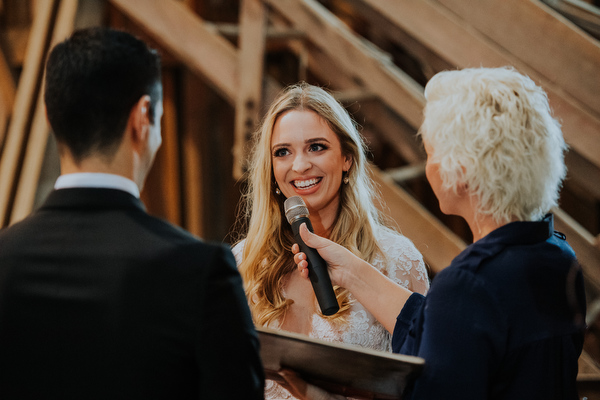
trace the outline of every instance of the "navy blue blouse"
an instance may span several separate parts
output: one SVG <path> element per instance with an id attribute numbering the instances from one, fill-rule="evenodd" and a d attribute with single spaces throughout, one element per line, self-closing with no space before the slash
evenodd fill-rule
<path id="1" fill-rule="evenodd" d="M 412 294 L 398 317 L 393 336 L 393 352 L 423 357 L 427 363 L 423 373 L 405 393 L 404 399 L 528 399 L 578 399 L 576 387 L 577 363 L 582 349 L 585 308 L 585 299 L 582 274 L 574 253 L 562 234 L 553 230 L 553 216 L 548 215 L 540 222 L 513 222 L 499 228 L 468 247 L 434 278 L 428 295 Z"/>

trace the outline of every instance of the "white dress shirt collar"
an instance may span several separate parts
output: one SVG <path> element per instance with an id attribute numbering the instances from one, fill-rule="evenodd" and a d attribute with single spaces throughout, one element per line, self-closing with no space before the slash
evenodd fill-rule
<path id="1" fill-rule="evenodd" d="M 58 176 L 54 187 L 55 189 L 78 188 L 105 188 L 122 190 L 127 192 L 138 198 L 140 197 L 139 189 L 137 185 L 131 180 L 122 176 L 104 173 L 75 173 Z"/>

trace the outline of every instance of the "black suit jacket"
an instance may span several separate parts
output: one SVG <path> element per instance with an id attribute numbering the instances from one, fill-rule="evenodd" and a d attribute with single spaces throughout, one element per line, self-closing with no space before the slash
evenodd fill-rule
<path id="1" fill-rule="evenodd" d="M 0 231 L 0 399 L 257 399 L 263 397 L 264 375 L 258 349 L 259 345 L 233 256 L 227 246 L 203 243 L 188 233 L 146 213 L 141 201 L 120 190 L 79 188 L 55 190 L 40 209 L 22 222 Z"/>

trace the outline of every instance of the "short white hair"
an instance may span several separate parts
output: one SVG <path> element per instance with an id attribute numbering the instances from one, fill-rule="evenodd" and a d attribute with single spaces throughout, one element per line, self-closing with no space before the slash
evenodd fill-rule
<path id="1" fill-rule="evenodd" d="M 478 68 L 440 72 L 427 83 L 425 90 L 426 105 L 420 134 L 431 149 L 432 162 L 438 162 L 441 179 L 447 189 L 456 190 L 459 184 L 466 184 L 469 192 L 479 200 L 478 214 L 492 216 L 497 222 L 505 223 L 514 218 L 518 220 L 538 220 L 554 206 L 556 206 L 562 181 L 566 174 L 564 152 L 567 148 L 558 121 L 552 117 L 546 93 L 529 78 L 509 67 L 499 68 Z"/>

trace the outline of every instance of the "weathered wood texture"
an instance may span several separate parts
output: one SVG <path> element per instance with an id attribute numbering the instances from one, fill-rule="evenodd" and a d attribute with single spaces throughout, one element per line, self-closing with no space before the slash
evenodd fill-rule
<path id="1" fill-rule="evenodd" d="M 118 8 L 138 24 L 159 43 L 166 48 L 179 60 L 195 72 L 206 78 L 209 83 L 231 104 L 235 104 L 237 96 L 237 55 L 235 47 L 215 31 L 211 31 L 196 14 L 180 2 L 173 0 L 109 0 Z"/>
<path id="2" fill-rule="evenodd" d="M 10 218 L 10 224 L 14 223 L 24 218 L 32 211 L 45 154 L 50 128 L 46 116 L 43 98 L 43 79 L 37 95 L 37 101 L 33 115 L 30 131 L 25 144 L 25 152 L 14 198 L 14 203 Z M 61 0 L 51 36 L 49 49 L 63 40 L 72 32 L 78 5 L 78 0 Z"/>
<path id="3" fill-rule="evenodd" d="M 0 228 L 8 224 L 14 197 L 16 183 L 19 177 L 23 154 L 24 144 L 26 142 L 32 118 L 37 102 L 37 97 L 42 80 L 44 61 L 50 40 L 52 27 L 58 6 L 58 0 L 49 0 L 36 3 L 39 8 L 33 21 L 24 61 L 23 70 L 20 77 L 15 99 L 13 115 L 8 128 L 0 162 Z"/>
<path id="4" fill-rule="evenodd" d="M 0 153 L 2 148 L 6 134 L 6 130 L 10 116 L 12 112 L 14 103 L 16 88 L 9 65 L 5 57 L 4 53 L 0 50 Z"/>
<path id="5" fill-rule="evenodd" d="M 553 212 L 555 216 L 555 228 L 566 235 L 568 241 L 574 250 L 580 263 L 581 263 L 586 280 L 595 293 L 588 293 L 589 296 L 594 297 L 600 296 L 600 249 L 596 238 L 588 232 L 577 222 L 562 210 L 554 208 Z"/>
<path id="6" fill-rule="evenodd" d="M 350 76 L 362 87 L 375 93 L 392 109 L 400 115 L 414 127 L 418 127 L 421 123 L 424 100 L 422 93 L 422 88 L 403 72 L 394 66 L 387 56 L 361 39 L 337 18 L 316 1 L 312 0 L 265 0 L 271 7 L 286 18 L 295 28 L 303 30 L 312 44 L 320 48 L 338 68 Z"/>
<path id="7" fill-rule="evenodd" d="M 530 5 L 537 2 L 523 1 L 512 2 L 515 12 L 522 10 L 533 19 L 522 24 L 513 24 L 513 20 L 498 18 L 495 12 L 490 15 L 496 22 L 486 30 L 497 29 L 496 34 L 500 35 L 524 25 L 535 26 L 541 32 L 556 29 L 564 34 L 564 38 L 559 38 L 560 47 L 554 48 L 555 52 L 538 55 L 540 59 L 535 62 L 524 55 L 528 52 L 519 48 L 525 42 L 532 50 L 539 46 L 549 46 L 537 43 L 546 40 L 543 35 L 536 35 L 531 39 L 522 37 L 518 44 L 513 42 L 503 42 L 505 48 L 498 44 L 503 41 L 498 37 L 489 37 L 472 26 L 468 10 L 464 10 L 456 5 L 453 12 L 438 1 L 430 0 L 412 0 L 400 2 L 391 2 L 384 0 L 363 0 L 391 21 L 401 27 L 412 36 L 454 65 L 461 68 L 482 66 L 493 67 L 512 65 L 522 72 L 527 74 L 543 86 L 547 92 L 552 106 L 562 123 L 566 138 L 574 149 L 600 168 L 600 120 L 596 118 L 596 113 L 578 99 L 593 97 L 593 93 L 577 92 L 574 87 L 569 94 L 556 81 L 559 75 L 581 74 L 580 69 L 568 70 L 549 69 L 557 63 L 553 59 L 566 57 L 585 60 L 595 66 L 598 62 L 597 55 L 600 51 L 597 44 L 587 38 L 582 39 L 579 32 L 573 32 L 571 24 L 564 24 L 564 19 L 558 19 L 540 6 L 532 10 Z M 577 50 L 577 46 L 582 46 L 581 53 L 576 55 L 562 53 L 564 47 Z M 502 7 L 505 2 L 495 1 L 484 1 L 483 7 L 491 7 L 491 3 L 497 7 Z M 544 75 L 536 70 L 544 64 L 548 64 Z M 479 9 L 479 5 L 474 7 L 463 4 L 462 8 Z M 524 58 L 511 54 L 513 50 Z M 457 15 L 458 11 L 467 15 Z M 511 26 L 510 30 L 506 30 L 506 26 Z M 573 93 L 579 93 L 576 98 Z"/>
<path id="8" fill-rule="evenodd" d="M 238 39 L 238 64 L 237 69 L 239 78 L 236 102 L 235 129 L 233 154 L 234 162 L 234 178 L 241 178 L 244 169 L 244 165 L 248 151 L 248 144 L 260 118 L 262 96 L 265 42 L 267 22 L 267 14 L 266 7 L 261 0 L 241 0 L 240 25 L 240 35 Z"/>
<path id="9" fill-rule="evenodd" d="M 162 133 L 162 144 L 157 154 L 141 194 L 141 198 L 153 214 L 161 217 L 177 225 L 182 226 L 181 192 L 180 147 L 178 128 L 178 111 L 175 105 L 176 92 L 174 71 L 170 68 L 163 68 L 163 102 L 164 112 L 161 125 Z"/>
<path id="10" fill-rule="evenodd" d="M 449 265 L 452 259 L 465 248 L 466 244 L 455 235 L 416 200 L 398 186 L 388 177 L 375 167 L 371 169 L 375 181 L 379 186 L 382 196 L 386 204 L 382 210 L 396 222 L 401 233 L 410 238 L 418 249 L 423 255 L 425 260 L 435 274 Z"/>

